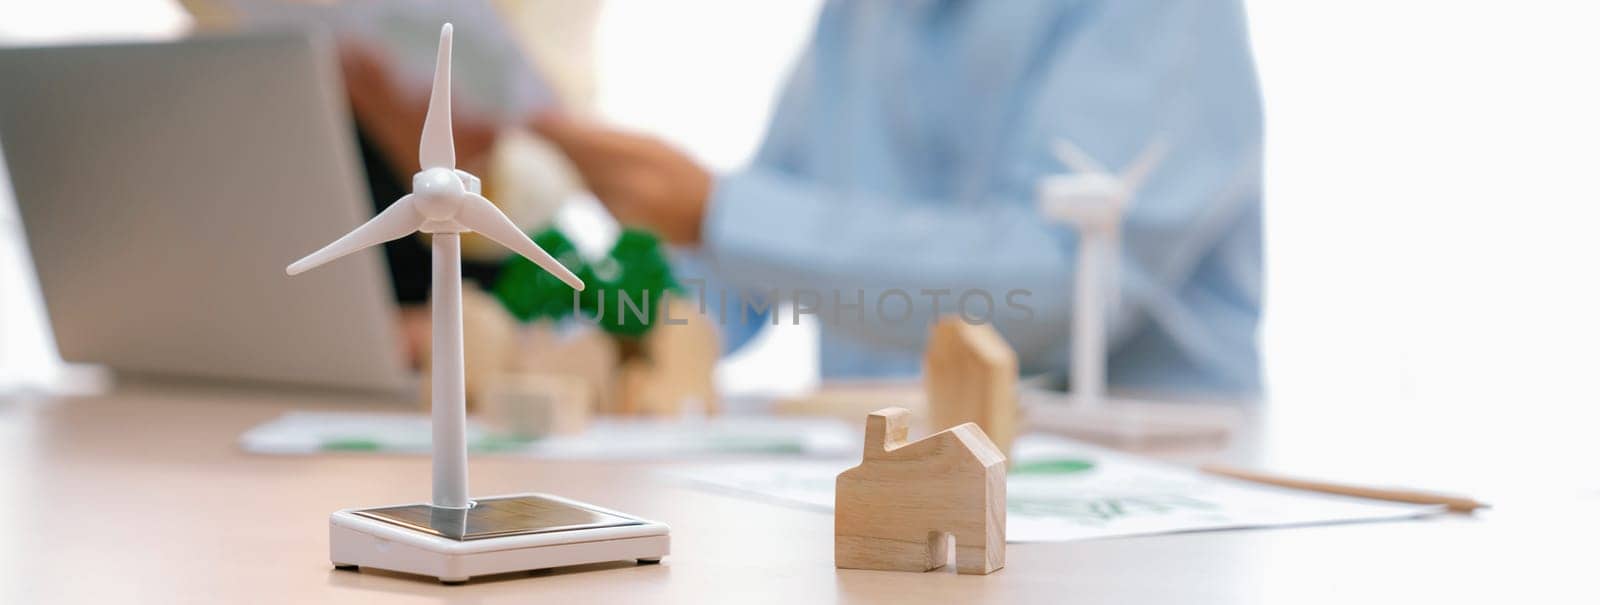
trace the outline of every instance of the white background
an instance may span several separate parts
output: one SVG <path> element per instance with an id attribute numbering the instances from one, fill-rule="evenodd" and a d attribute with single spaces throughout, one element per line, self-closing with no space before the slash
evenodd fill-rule
<path id="1" fill-rule="evenodd" d="M 1267 319 L 1263 335 L 1276 435 L 1293 435 L 1294 443 L 1272 442 L 1293 463 L 1295 452 L 1346 449 L 1359 456 L 1363 440 L 1416 441 L 1416 466 L 1457 468 L 1460 485 L 1482 470 L 1516 474 L 1497 452 L 1512 448 L 1555 462 L 1596 426 L 1600 294 L 1594 264 L 1600 257 L 1600 185 L 1596 181 L 1600 132 L 1600 36 L 1594 35 L 1600 10 L 1594 3 L 1547 1 L 1507 3 L 1354 0 L 1337 3 L 1261 1 L 1247 3 L 1267 110 Z M 674 140 L 716 169 L 737 168 L 760 139 L 771 99 L 810 27 L 815 1 L 781 2 L 619 0 L 606 3 L 597 38 L 601 112 L 611 120 Z M 7 185 L 0 182 L 0 389 L 42 384 L 57 368 Z M 170 3 L 158 0 L 24 2 L 0 1 L 0 42 L 19 43 L 97 37 L 160 36 L 182 31 L 186 20 Z M 797 388 L 814 380 L 814 335 L 791 327 L 724 367 L 723 383 L 744 390 Z"/>

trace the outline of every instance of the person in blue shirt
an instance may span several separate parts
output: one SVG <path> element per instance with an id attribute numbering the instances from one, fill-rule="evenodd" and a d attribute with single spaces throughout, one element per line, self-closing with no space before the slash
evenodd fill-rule
<path id="1" fill-rule="evenodd" d="M 566 152 L 592 191 L 624 223 L 646 226 L 691 251 L 693 263 L 715 287 L 790 297 L 822 319 L 822 372 L 828 377 L 915 375 L 929 326 L 939 314 L 963 311 L 992 321 L 1017 351 L 1025 372 L 1061 372 L 1067 367 L 1076 238 L 1071 228 L 1048 221 L 1036 210 L 1036 188 L 1043 177 L 1070 172 L 1052 153 L 1053 141 L 1067 139 L 1111 167 L 1124 166 L 1155 140 L 1171 149 L 1127 208 L 1122 236 L 1119 303 L 1110 315 L 1109 381 L 1113 388 L 1207 394 L 1250 394 L 1260 387 L 1256 332 L 1261 310 L 1261 109 L 1243 10 L 1236 0 L 883 0 L 827 2 L 812 38 L 786 86 L 759 154 L 747 168 L 715 176 L 667 144 L 567 116 L 541 115 L 533 127 Z M 737 319 L 746 311 L 773 313 L 753 304 L 725 322 L 735 343 L 765 322 Z"/>

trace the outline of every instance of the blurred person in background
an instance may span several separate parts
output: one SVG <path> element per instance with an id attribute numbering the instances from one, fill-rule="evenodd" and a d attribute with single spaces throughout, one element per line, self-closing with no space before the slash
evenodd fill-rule
<path id="1" fill-rule="evenodd" d="M 380 45 L 352 37 L 337 38 L 341 74 L 356 125 L 361 158 L 375 214 L 410 192 L 418 166 L 420 135 L 431 92 L 431 81 L 408 82 L 392 57 Z M 482 178 L 485 195 L 520 226 L 534 231 L 548 223 L 560 205 L 581 188 L 568 162 L 546 142 L 518 123 L 505 124 L 459 100 L 452 109 L 455 149 L 461 168 Z M 457 10 L 489 10 L 522 55 L 552 89 L 557 106 L 580 112 L 592 107 L 595 94 L 592 39 L 600 5 L 599 0 L 486 0 L 471 4 L 395 3 L 382 9 L 426 20 Z M 431 335 L 426 305 L 431 277 L 431 251 L 421 235 L 384 243 L 385 256 L 398 302 L 407 353 L 417 365 Z M 273 8 L 329 8 L 335 3 L 288 0 L 239 3 L 228 0 L 182 0 L 200 30 L 230 30 L 253 25 L 245 3 L 270 16 Z M 494 283 L 507 250 L 470 232 L 462 237 L 463 275 L 485 288 Z M 428 57 L 432 57 L 437 39 L 432 27 L 422 29 Z M 471 74 L 458 67 L 455 74 L 458 81 Z"/>
<path id="2" fill-rule="evenodd" d="M 957 297 L 971 289 L 987 293 L 995 325 L 1018 352 L 1025 373 L 1066 369 L 1077 236 L 1037 213 L 1035 190 L 1042 177 L 1067 172 L 1052 153 L 1052 141 L 1067 138 L 1115 170 L 1159 139 L 1171 150 L 1127 209 L 1122 239 L 1120 303 L 1111 315 L 1109 379 L 1113 387 L 1197 394 L 1250 394 L 1259 389 L 1256 331 L 1261 309 L 1261 111 L 1243 9 L 1235 0 L 923 1 L 828 2 L 783 93 L 760 151 L 748 168 L 717 176 L 662 141 L 561 114 L 542 114 L 532 126 L 567 154 L 590 189 L 622 222 L 650 228 L 684 249 L 688 277 L 705 277 L 710 301 L 739 292 L 819 292 L 823 374 L 828 378 L 917 374 L 929 324 L 939 312 L 954 313 Z M 729 351 L 767 324 L 773 309 L 727 313 L 723 329 Z M 898 295 L 880 303 L 892 289 L 911 295 L 910 315 Z"/>

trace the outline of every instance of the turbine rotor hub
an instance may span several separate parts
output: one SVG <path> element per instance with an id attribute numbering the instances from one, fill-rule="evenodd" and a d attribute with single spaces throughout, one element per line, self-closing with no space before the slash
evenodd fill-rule
<path id="1" fill-rule="evenodd" d="M 447 220 L 453 217 L 461 207 L 467 190 L 466 184 L 457 171 L 443 167 L 427 168 L 413 177 L 413 191 L 416 209 L 427 218 L 433 220 Z"/>

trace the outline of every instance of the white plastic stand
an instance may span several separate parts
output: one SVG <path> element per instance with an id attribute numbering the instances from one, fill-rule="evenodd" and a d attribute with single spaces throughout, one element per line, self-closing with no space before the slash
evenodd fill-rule
<path id="1" fill-rule="evenodd" d="M 657 563 L 671 551 L 668 526 L 542 493 L 484 499 L 535 497 L 632 521 L 623 525 L 556 530 L 465 540 L 440 535 L 364 515 L 364 510 L 350 509 L 335 512 L 330 519 L 330 557 L 335 567 L 345 569 L 368 567 L 434 577 L 445 583 L 460 583 L 479 576 L 630 559 L 643 563 Z"/>
<path id="2" fill-rule="evenodd" d="M 413 177 L 413 191 L 350 233 L 287 267 L 293 276 L 356 251 L 418 232 L 432 234 L 432 374 L 433 486 L 431 503 L 338 511 L 330 517 L 330 556 L 336 567 L 371 567 L 434 576 L 445 582 L 461 582 L 473 576 L 624 559 L 657 562 L 669 552 L 668 526 L 553 496 L 527 494 L 470 500 L 468 487 L 459 233 L 474 231 L 519 253 L 577 290 L 585 288 L 583 282 L 532 241 L 483 195 L 480 179 L 456 167 L 450 112 L 450 67 L 452 27 L 447 23 L 442 30 L 431 99 L 423 127 L 419 161 L 423 170 Z"/>
<path id="3" fill-rule="evenodd" d="M 1238 415 L 1228 408 L 1196 403 L 1160 403 L 1111 398 L 1106 392 L 1107 309 L 1117 307 L 1121 220 L 1124 208 L 1165 153 L 1165 145 L 1152 143 L 1120 176 L 1110 173 L 1103 165 L 1069 142 L 1057 141 L 1057 155 L 1074 170 L 1073 174 L 1048 177 L 1039 185 L 1039 208 L 1047 218 L 1075 226 L 1079 235 L 1079 259 L 1075 278 L 1068 397 L 1035 392 L 1024 397 L 1024 421 L 1030 427 L 1125 447 L 1145 447 L 1178 442 L 1225 441 Z"/>
<path id="4" fill-rule="evenodd" d="M 1127 449 L 1156 449 L 1224 443 L 1242 420 L 1242 415 L 1232 406 L 1194 402 L 1183 403 L 1148 401 L 1125 398 L 1107 398 L 1093 406 L 1083 406 L 1069 396 L 1034 392 L 1023 395 L 1023 416 L 1025 425 L 1031 428 Z"/>

